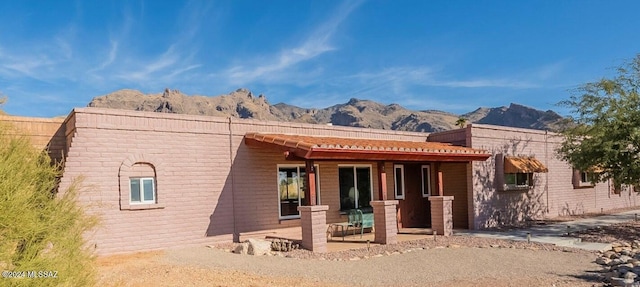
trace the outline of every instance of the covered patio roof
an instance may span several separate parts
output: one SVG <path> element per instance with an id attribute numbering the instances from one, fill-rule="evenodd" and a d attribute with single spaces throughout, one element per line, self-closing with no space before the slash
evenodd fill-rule
<path id="1" fill-rule="evenodd" d="M 325 137 L 262 133 L 246 133 L 245 138 L 245 144 L 284 152 L 288 158 L 295 159 L 318 160 L 357 160 L 396 161 L 430 161 L 465 162 L 479 160 L 485 160 L 491 156 L 483 150 L 451 145 L 447 143 L 431 142 L 421 142 L 373 139 L 353 138 Z"/>

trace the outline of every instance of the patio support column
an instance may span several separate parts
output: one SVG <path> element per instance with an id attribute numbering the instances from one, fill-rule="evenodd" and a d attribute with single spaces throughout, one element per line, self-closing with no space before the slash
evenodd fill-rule
<path id="1" fill-rule="evenodd" d="M 312 160 L 306 160 L 305 163 L 305 182 L 307 183 L 307 187 L 304 191 L 305 195 L 305 205 L 313 206 L 317 204 L 316 189 L 317 184 L 316 181 L 316 173 L 314 163 Z"/>
<path id="2" fill-rule="evenodd" d="M 380 161 L 377 165 L 378 173 L 378 180 L 379 186 L 378 190 L 379 192 L 378 199 L 383 201 L 388 199 L 387 198 L 387 178 L 385 168 L 385 163 L 384 161 Z"/>
<path id="3" fill-rule="evenodd" d="M 429 198 L 431 209 L 431 219 L 432 229 L 439 235 L 449 236 L 453 234 L 452 202 L 454 198 L 453 196 L 430 196 Z"/>
<path id="4" fill-rule="evenodd" d="M 370 201 L 373 208 L 374 216 L 374 222 L 375 238 L 374 242 L 381 244 L 393 244 L 397 243 L 397 235 L 398 231 L 397 224 L 397 219 L 396 206 L 400 203 L 396 200 L 382 200 L 378 201 Z"/>
<path id="5" fill-rule="evenodd" d="M 302 247 L 313 252 L 323 253 L 327 252 L 327 242 L 326 233 L 327 229 L 326 218 L 326 212 L 329 208 L 329 206 L 323 205 L 316 205 L 312 206 L 298 206 L 298 211 L 300 211 L 301 218 L 302 238 Z"/>

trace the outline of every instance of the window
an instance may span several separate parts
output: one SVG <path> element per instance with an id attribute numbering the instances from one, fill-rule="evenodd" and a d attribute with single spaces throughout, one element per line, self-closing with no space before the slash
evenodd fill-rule
<path id="1" fill-rule="evenodd" d="M 528 189 L 533 187 L 533 173 L 506 173 L 505 178 L 506 190 L 513 190 Z"/>
<path id="2" fill-rule="evenodd" d="M 118 176 L 119 188 L 119 209 L 123 211 L 128 210 L 137 210 L 164 209 L 165 206 L 162 195 L 162 180 L 157 177 L 156 167 L 162 170 L 161 160 L 149 155 L 133 155 L 123 161 L 120 167 Z M 151 161 L 158 163 L 158 165 L 151 164 Z M 143 158 L 146 159 L 143 161 L 135 161 Z"/>
<path id="3" fill-rule="evenodd" d="M 528 190 L 534 187 L 534 173 L 546 173 L 549 171 L 547 167 L 533 156 L 504 156 L 503 161 L 496 162 L 496 177 L 501 176 L 498 180 L 499 183 L 503 190 Z M 496 158 L 502 157 L 502 155 L 497 155 Z M 502 164 L 501 169 L 499 164 Z M 505 172 L 501 175 L 500 172 Z"/>
<path id="4" fill-rule="evenodd" d="M 297 207 L 302 205 L 305 198 L 306 183 L 305 182 L 306 171 L 304 165 L 299 166 L 295 165 L 278 165 L 278 184 L 280 219 L 299 218 L 300 216 Z M 315 166 L 316 172 L 316 199 L 318 204 L 320 204 L 320 194 L 318 170 L 318 165 Z"/>
<path id="5" fill-rule="evenodd" d="M 404 170 L 403 165 L 394 165 L 394 170 L 395 194 L 395 198 L 398 199 L 404 199 L 405 190 L 404 177 Z"/>
<path id="6" fill-rule="evenodd" d="M 593 172 L 589 171 L 582 171 L 575 169 L 574 168 L 573 175 L 573 182 L 574 188 L 578 189 L 581 188 L 589 188 L 594 186 L 593 182 L 591 181 L 595 179 L 595 176 Z"/>
<path id="7" fill-rule="evenodd" d="M 371 166 L 339 166 L 340 211 L 347 211 L 351 209 L 357 208 L 361 209 L 366 208 L 370 208 L 370 202 L 373 198 L 371 176 Z"/>
<path id="8" fill-rule="evenodd" d="M 422 195 L 423 197 L 427 197 L 431 195 L 431 177 L 430 166 L 428 165 L 423 165 L 421 168 L 422 189 Z"/>
<path id="9" fill-rule="evenodd" d="M 593 187 L 594 185 L 592 182 L 593 179 L 594 181 L 594 177 L 593 173 L 589 172 L 581 171 L 580 170 L 579 175 L 578 187 Z"/>
<path id="10" fill-rule="evenodd" d="M 155 183 L 154 178 L 130 178 L 130 204 L 153 204 L 156 202 L 155 197 Z"/>
<path id="11" fill-rule="evenodd" d="M 587 183 L 591 182 L 591 177 L 589 173 L 587 172 L 581 172 L 580 175 L 581 176 L 580 181 L 583 183 Z"/>

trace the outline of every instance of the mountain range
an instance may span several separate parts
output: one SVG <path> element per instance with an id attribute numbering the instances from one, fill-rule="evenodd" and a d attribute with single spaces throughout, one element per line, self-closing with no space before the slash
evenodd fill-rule
<path id="1" fill-rule="evenodd" d="M 144 94 L 140 91 L 125 89 L 94 98 L 87 106 L 141 111 L 246 118 L 266 120 L 323 124 L 409 131 L 434 132 L 455 129 L 457 120 L 464 118 L 467 123 L 476 123 L 545 130 L 557 130 L 563 118 L 551 110 L 543 111 L 513 103 L 508 106 L 489 108 L 481 107 L 471 112 L 461 115 L 435 110 L 411 110 L 396 104 L 385 105 L 374 101 L 351 98 L 348 102 L 320 109 L 316 108 L 303 108 L 283 103 L 271 105 L 263 95 L 256 96 L 247 89 L 242 88 L 228 94 L 213 96 L 186 95 L 177 90 L 166 89 L 163 93 L 151 94 Z"/>

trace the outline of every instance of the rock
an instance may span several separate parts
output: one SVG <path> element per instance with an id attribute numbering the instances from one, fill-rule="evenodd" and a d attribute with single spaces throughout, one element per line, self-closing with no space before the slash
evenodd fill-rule
<path id="1" fill-rule="evenodd" d="M 293 242 L 289 240 L 283 239 L 278 239 L 271 242 L 271 250 L 273 251 L 277 251 L 288 252 L 299 248 L 298 244 L 296 244 Z"/>
<path id="2" fill-rule="evenodd" d="M 617 258 L 615 259 L 614 259 L 608 264 L 611 266 L 623 264 L 625 262 L 621 262 L 623 261 Z"/>
<path id="3" fill-rule="evenodd" d="M 448 244 L 448 248 L 459 248 L 462 246 L 454 244 L 450 244 L 449 246 Z"/>
<path id="4" fill-rule="evenodd" d="M 621 255 L 619 258 L 622 262 L 626 263 L 630 262 L 633 258 L 629 256 L 625 255 Z"/>
<path id="5" fill-rule="evenodd" d="M 249 244 L 250 243 L 244 242 L 235 247 L 235 248 L 233 251 L 233 253 L 245 255 L 248 254 Z"/>
<path id="6" fill-rule="evenodd" d="M 608 265 L 610 264 L 612 260 L 606 257 L 599 257 L 596 259 L 596 263 L 602 265 Z"/>
<path id="7" fill-rule="evenodd" d="M 616 271 L 614 270 L 609 272 L 604 275 L 606 281 L 611 282 L 612 278 L 618 277 L 621 275 Z"/>
<path id="8" fill-rule="evenodd" d="M 633 264 L 629 263 L 624 263 L 619 265 L 618 264 L 618 268 L 624 268 L 628 270 L 630 270 L 634 268 Z"/>
<path id="9" fill-rule="evenodd" d="M 616 277 L 612 277 L 610 281 L 611 285 L 614 286 L 619 286 L 623 287 L 627 285 L 625 283 L 624 280 L 625 280 L 624 278 Z"/>
<path id="10" fill-rule="evenodd" d="M 498 248 L 501 246 L 497 244 L 491 244 L 490 247 L 494 248 Z"/>
<path id="11" fill-rule="evenodd" d="M 271 250 L 271 243 L 270 241 L 254 239 L 249 239 L 247 240 L 248 244 L 248 249 L 247 254 L 252 255 L 258 255 L 256 256 L 264 255 L 268 254 Z"/>
<path id="12" fill-rule="evenodd" d="M 638 275 L 635 273 L 630 271 L 626 273 L 624 277 L 625 279 L 625 283 L 631 284 Z M 629 280 L 630 278 L 631 282 L 626 282 L 628 278 Z"/>
<path id="13" fill-rule="evenodd" d="M 604 252 L 603 256 L 607 258 L 613 259 L 616 255 L 617 256 L 616 252 L 615 252 L 611 250 Z"/>

